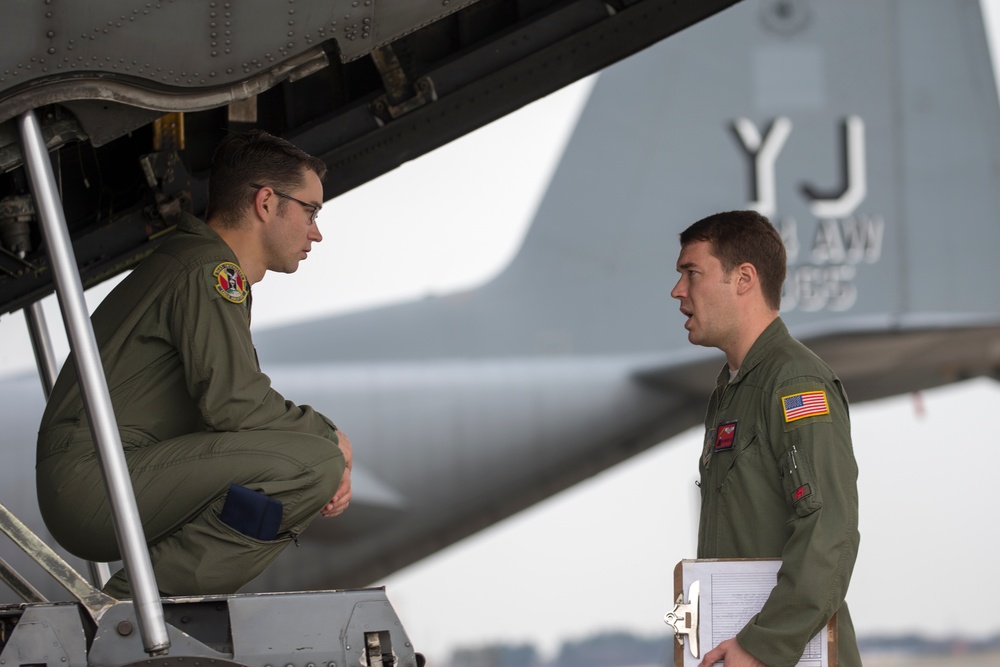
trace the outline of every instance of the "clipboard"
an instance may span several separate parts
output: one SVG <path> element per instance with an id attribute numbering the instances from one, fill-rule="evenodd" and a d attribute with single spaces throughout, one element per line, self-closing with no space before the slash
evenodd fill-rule
<path id="1" fill-rule="evenodd" d="M 777 581 L 777 573 L 781 563 L 781 559 L 692 559 L 679 561 L 674 570 L 674 608 L 664 616 L 664 622 L 675 631 L 674 654 L 674 667 L 697 667 L 704 654 L 724 640 L 733 636 L 760 610 Z M 835 613 L 825 628 L 809 642 L 798 667 L 835 667 L 837 663 L 837 617 Z"/>

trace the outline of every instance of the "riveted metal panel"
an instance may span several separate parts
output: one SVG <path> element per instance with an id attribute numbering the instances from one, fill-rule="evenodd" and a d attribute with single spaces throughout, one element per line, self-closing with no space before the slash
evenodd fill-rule
<path id="1" fill-rule="evenodd" d="M 21 665 L 49 664 L 70 667 L 86 667 L 86 639 L 81 615 L 76 605 L 70 604 L 27 606 L 0 654 L 0 663 L 6 667 L 17 667 Z"/>
<path id="2" fill-rule="evenodd" d="M 414 31 L 475 0 L 445 0 L 430 2 L 381 2 L 374 0 L 289 0 L 285 2 L 257 2 L 169 0 L 150 1 L 110 0 L 94 4 L 47 0 L 44 4 L 17 0 L 6 14 L 14 27 L 0 45 L 0 100 L 17 95 L 23 102 L 0 104 L 0 121 L 41 104 L 83 99 L 109 99 L 140 107 L 169 111 L 202 109 L 250 97 L 289 77 L 298 67 L 326 66 L 325 51 L 339 53 L 344 63 L 369 53 L 377 42 L 383 44 Z"/>
<path id="3" fill-rule="evenodd" d="M 376 5 L 376 21 L 375 46 L 380 46 L 399 37 L 417 30 L 443 17 L 472 4 L 476 0 L 379 0 Z M 357 2 L 375 2 L 375 0 L 351 0 Z"/>
<path id="4" fill-rule="evenodd" d="M 359 590 L 240 596 L 229 598 L 235 661 L 251 667 L 261 667 L 278 664 L 299 667 L 321 667 L 368 664 L 364 657 L 366 632 L 389 632 L 398 661 L 398 667 L 416 667 L 414 650 L 399 620 L 381 588 Z"/>

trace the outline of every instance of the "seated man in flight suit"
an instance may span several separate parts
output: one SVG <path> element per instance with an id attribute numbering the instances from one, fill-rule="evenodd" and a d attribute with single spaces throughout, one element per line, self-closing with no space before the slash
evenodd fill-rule
<path id="1" fill-rule="evenodd" d="M 251 288 L 268 270 L 291 273 L 322 236 L 315 221 L 322 204 L 325 163 L 281 139 L 258 131 L 228 136 L 216 150 L 209 185 L 207 223 L 186 215 L 175 235 L 165 241 L 107 296 L 93 317 L 94 328 L 158 586 L 163 595 L 233 593 L 260 573 L 320 513 L 329 518 L 343 513 L 351 499 L 351 443 L 331 421 L 311 408 L 284 400 L 260 370 L 250 334 Z M 103 562 L 122 558 L 72 356 L 63 368 L 54 387 L 40 426 L 36 469 L 39 503 L 44 521 L 56 540 L 72 553 L 87 560 Z M 104 592 L 118 598 L 131 597 L 123 569 L 110 578 Z"/>

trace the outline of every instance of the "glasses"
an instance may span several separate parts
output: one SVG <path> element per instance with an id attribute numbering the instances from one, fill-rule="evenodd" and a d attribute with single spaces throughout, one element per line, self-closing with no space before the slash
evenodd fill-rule
<path id="1" fill-rule="evenodd" d="M 271 188 L 275 195 L 281 198 L 293 201 L 301 205 L 309 214 L 309 219 L 311 223 L 315 223 L 319 212 L 322 207 L 301 200 Z M 268 186 L 260 185 L 262 184 L 251 183 L 250 186 L 258 190 Z"/>

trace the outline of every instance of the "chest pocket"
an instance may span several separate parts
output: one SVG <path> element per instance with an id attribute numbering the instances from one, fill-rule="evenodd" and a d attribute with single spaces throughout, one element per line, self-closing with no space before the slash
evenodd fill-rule
<path id="1" fill-rule="evenodd" d="M 728 485 L 737 484 L 744 486 L 746 482 L 753 483 L 753 479 L 759 475 L 760 442 L 757 433 L 748 429 L 744 432 L 738 428 L 730 447 L 714 450 L 711 455 L 710 470 L 712 481 L 712 486 L 720 490 Z"/>

